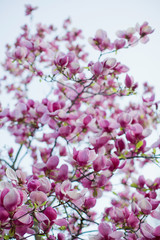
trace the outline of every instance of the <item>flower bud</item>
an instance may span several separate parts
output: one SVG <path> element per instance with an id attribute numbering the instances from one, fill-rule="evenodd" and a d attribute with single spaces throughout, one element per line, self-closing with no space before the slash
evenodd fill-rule
<path id="1" fill-rule="evenodd" d="M 57 214 L 56 210 L 51 207 L 47 207 L 44 211 L 44 214 L 48 217 L 50 221 L 55 220 L 57 218 Z"/>
<path id="2" fill-rule="evenodd" d="M 90 198 L 86 198 L 85 201 L 84 206 L 88 209 L 94 207 L 96 203 L 96 199 L 92 197 L 88 197 Z"/>
<path id="3" fill-rule="evenodd" d="M 130 78 L 128 74 L 127 73 L 125 80 L 125 84 L 127 88 L 131 88 L 133 84 L 133 79 L 132 81 L 131 76 Z"/>
<path id="4" fill-rule="evenodd" d="M 46 165 L 49 170 L 55 169 L 59 163 L 59 158 L 56 156 L 51 156 L 48 160 L 46 164 Z"/>

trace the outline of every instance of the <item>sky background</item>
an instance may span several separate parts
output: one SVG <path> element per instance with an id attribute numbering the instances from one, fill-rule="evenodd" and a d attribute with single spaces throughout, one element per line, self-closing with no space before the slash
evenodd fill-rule
<path id="1" fill-rule="evenodd" d="M 31 4 L 40 8 L 34 12 L 34 17 L 33 22 L 36 23 L 40 22 L 46 24 L 52 24 L 57 27 L 60 28 L 64 19 L 71 17 L 73 25 L 74 27 L 82 29 L 87 42 L 88 37 L 93 36 L 98 28 L 107 31 L 109 37 L 113 40 L 116 38 L 115 33 L 118 30 L 124 30 L 130 27 L 134 27 L 137 23 L 141 24 L 145 21 L 148 21 L 150 26 L 155 29 L 154 33 L 150 36 L 150 41 L 145 45 L 139 43 L 136 47 L 125 50 L 121 50 L 116 56 L 119 60 L 130 68 L 129 74 L 133 76 L 135 81 L 139 83 L 140 87 L 145 80 L 155 87 L 156 99 L 160 101 L 160 0 L 32 0 L 28 1 L 24 0 L 0 0 L 0 62 L 2 62 L 4 58 L 5 46 L 6 43 L 14 43 L 16 37 L 19 35 L 21 26 L 30 21 L 30 17 L 24 16 L 24 4 Z M 152 171 L 146 173 L 152 178 L 159 174 L 159 169 L 154 165 Z M 88 44 L 87 46 L 93 58 L 97 56 L 94 50 Z M 159 135 L 158 131 L 153 140 L 153 141 L 157 139 Z M 0 69 L 0 78 L 3 74 L 2 69 Z M 116 55 L 112 55 L 113 58 Z"/>

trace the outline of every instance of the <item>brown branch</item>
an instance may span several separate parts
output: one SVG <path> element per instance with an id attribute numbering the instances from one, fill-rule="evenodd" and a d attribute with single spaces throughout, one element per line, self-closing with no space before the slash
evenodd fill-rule
<path id="1" fill-rule="evenodd" d="M 89 173 L 80 177 L 76 179 L 71 180 L 71 182 L 75 182 L 80 180 L 94 173 L 94 170 L 93 172 L 89 172 Z"/>

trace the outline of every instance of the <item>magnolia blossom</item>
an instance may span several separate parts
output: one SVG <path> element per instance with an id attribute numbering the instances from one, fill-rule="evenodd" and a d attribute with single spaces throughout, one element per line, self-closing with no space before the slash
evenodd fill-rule
<path id="1" fill-rule="evenodd" d="M 24 6 L 26 7 L 25 12 L 26 15 L 30 15 L 32 12 L 33 11 L 37 9 L 37 7 L 32 7 L 32 6 L 28 4 Z"/>
<path id="2" fill-rule="evenodd" d="M 12 141 L 4 142 L 0 158 L 0 239 L 27 239 L 32 237 L 36 239 L 43 238 L 49 240 L 82 239 L 114 240 L 126 239 L 131 240 L 160 239 L 160 227 L 158 223 L 160 216 L 158 193 L 160 186 L 160 177 L 151 178 L 142 173 L 143 167 L 150 169 L 151 164 L 159 165 L 159 158 L 160 138 L 153 140 L 149 139 L 154 130 L 158 130 L 159 118 L 159 100 L 155 100 L 154 88 L 147 83 L 143 84 L 144 89 L 139 101 L 135 97 L 138 86 L 129 72 L 129 67 L 123 64 L 119 57 L 108 55 L 136 45 L 140 41 L 144 43 L 148 41 L 148 37 L 153 31 L 147 22 L 117 32 L 118 38 L 111 40 L 105 30 L 100 29 L 88 40 L 92 47 L 97 50 L 98 55 L 91 59 L 83 43 L 82 29 L 71 28 L 71 19 L 66 19 L 62 25 L 64 30 L 59 32 L 53 25 L 38 24 L 31 30 L 27 24 L 23 26 L 14 44 L 6 44 L 6 56 L 3 62 L 3 68 L 7 75 L 1 77 L 1 86 L 7 97 L 7 104 L 0 103 L 0 128 L 9 133 Z M 37 7 L 26 5 L 25 14 L 30 16 Z M 38 87 L 43 88 L 43 84 L 49 86 L 48 92 L 44 89 L 39 97 L 36 96 Z M 153 227 L 150 216 L 157 221 L 157 225 Z M 30 169 L 29 174 L 26 170 L 23 164 L 27 164 Z M 131 94 L 134 102 L 130 101 Z"/>

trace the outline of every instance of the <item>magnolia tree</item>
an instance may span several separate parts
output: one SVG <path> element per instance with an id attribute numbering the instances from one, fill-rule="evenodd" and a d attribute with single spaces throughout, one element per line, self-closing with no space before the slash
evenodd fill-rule
<path id="1" fill-rule="evenodd" d="M 7 45 L 6 58 L 3 64 L 6 74 L 1 81 L 1 87 L 7 94 L 9 101 L 8 107 L 4 107 L 2 101 L 0 109 L 0 127 L 10 133 L 15 142 L 14 146 L 9 146 L 9 140 L 6 147 L 1 149 L 0 164 L 0 239 L 46 239 L 50 240 L 79 239 L 117 240 L 122 239 L 131 240 L 160 239 L 160 225 L 156 224 L 153 226 L 152 221 L 158 222 L 160 215 L 158 192 L 160 185 L 160 178 L 150 179 L 141 174 L 141 169 L 145 166 L 149 168 L 155 164 L 159 167 L 158 159 L 159 157 L 160 139 L 154 140 L 151 144 L 147 143 L 148 136 L 157 128 L 159 123 L 158 106 L 159 102 L 155 102 L 154 89 L 145 82 L 141 103 L 129 102 L 130 95 L 136 94 L 137 84 L 131 76 L 127 74 L 129 68 L 109 55 L 108 53 L 116 53 L 139 43 L 145 43 L 149 40 L 148 35 L 154 32 L 147 22 L 117 33 L 117 37 L 114 41 L 110 40 L 105 31 L 97 30 L 96 34 L 88 41 L 99 54 L 97 59 L 88 60 L 89 56 L 82 44 L 82 31 L 78 29 L 71 29 L 71 19 L 65 19 L 63 26 L 63 34 L 59 35 L 55 27 L 38 24 L 33 33 L 27 25 L 23 25 L 21 34 L 16 40 L 14 46 Z M 40 101 L 35 98 L 39 89 L 34 89 L 34 98 L 30 98 L 30 89 L 34 87 L 34 82 L 38 82 L 41 86 L 46 83 L 50 89 L 47 95 L 41 97 Z M 23 166 L 32 159 L 32 173 L 28 174 Z M 27 4 L 26 9 L 26 15 L 32 15 L 32 11 L 36 9 Z M 119 104 L 122 98 L 127 104 Z"/>

